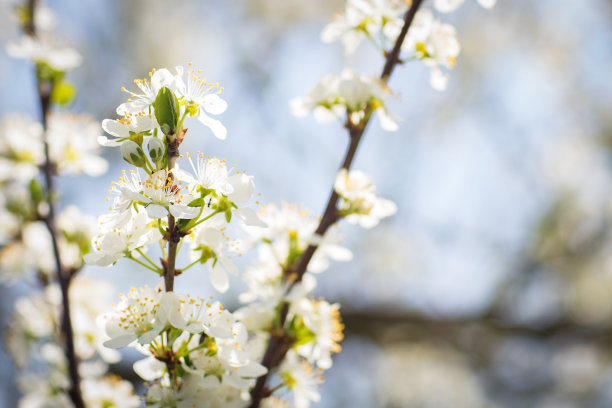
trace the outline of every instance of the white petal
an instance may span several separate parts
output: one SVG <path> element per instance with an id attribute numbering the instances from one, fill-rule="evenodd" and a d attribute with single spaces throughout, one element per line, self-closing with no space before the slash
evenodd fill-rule
<path id="1" fill-rule="evenodd" d="M 133 364 L 133 368 L 136 373 L 143 379 L 147 381 L 153 381 L 159 378 L 164 374 L 165 364 L 155 358 L 156 357 L 151 356 L 150 357 L 137 361 Z"/>
<path id="2" fill-rule="evenodd" d="M 254 361 L 250 361 L 247 365 L 240 368 L 240 375 L 246 377 L 258 377 L 263 375 L 267 373 L 267 368 L 262 365 Z"/>
<path id="3" fill-rule="evenodd" d="M 228 178 L 227 180 L 232 187 L 232 191 L 228 198 L 232 201 L 237 204 L 245 203 L 253 196 L 255 189 L 254 182 L 252 181 L 252 177 L 245 174 L 237 174 Z"/>
<path id="4" fill-rule="evenodd" d="M 430 83 L 433 89 L 440 91 L 442 91 L 446 89 L 448 81 L 448 75 L 444 74 L 441 69 L 435 67 L 431 69 L 430 76 Z"/>
<path id="5" fill-rule="evenodd" d="M 380 108 L 376 110 L 381 126 L 384 130 L 391 131 L 396 131 L 398 130 L 398 126 L 397 124 L 388 113 L 385 108 Z"/>
<path id="6" fill-rule="evenodd" d="M 117 121 L 109 119 L 102 120 L 102 129 L 106 132 L 114 136 L 121 138 L 125 138 L 129 137 L 129 127 Z"/>
<path id="7" fill-rule="evenodd" d="M 104 346 L 110 348 L 119 348 L 127 346 L 137 339 L 137 336 L 133 334 L 126 334 L 109 340 L 103 343 Z"/>
<path id="8" fill-rule="evenodd" d="M 146 208 L 147 215 L 151 218 L 157 219 L 158 218 L 163 218 L 167 216 L 168 216 L 168 210 L 163 206 L 155 204 L 149 204 Z"/>
<path id="9" fill-rule="evenodd" d="M 210 266 L 210 279 L 213 286 L 216 290 L 222 293 L 226 292 L 229 287 L 229 283 L 227 275 L 224 269 L 218 265 L 213 266 L 215 267 Z"/>
<path id="10" fill-rule="evenodd" d="M 199 207 L 191 207 L 186 205 L 180 204 L 174 204 L 169 206 L 169 211 L 175 218 L 180 219 L 192 219 L 198 216 L 200 209 Z"/>
<path id="11" fill-rule="evenodd" d="M 105 136 L 100 136 L 97 138 L 97 142 L 101 145 L 107 147 L 117 147 L 121 145 L 122 144 L 113 139 L 110 139 Z"/>
<path id="12" fill-rule="evenodd" d="M 223 141 L 227 135 L 227 130 L 223 124 L 219 121 L 208 116 L 201 110 L 200 111 L 198 118 L 205 126 L 209 127 L 215 136 Z"/>
<path id="13" fill-rule="evenodd" d="M 234 264 L 227 258 L 223 257 L 219 257 L 219 260 L 218 260 L 226 271 L 234 275 L 238 275 L 238 270 Z"/>
<path id="14" fill-rule="evenodd" d="M 227 108 L 227 102 L 221 98 L 216 94 L 209 94 L 204 96 L 201 107 L 203 107 L 209 113 L 216 115 L 223 113 Z"/>
<path id="15" fill-rule="evenodd" d="M 249 208 L 241 208 L 237 213 L 242 221 L 248 226 L 253 226 L 260 227 L 264 228 L 268 226 L 264 221 L 260 219 L 260 218 L 255 211 Z"/>

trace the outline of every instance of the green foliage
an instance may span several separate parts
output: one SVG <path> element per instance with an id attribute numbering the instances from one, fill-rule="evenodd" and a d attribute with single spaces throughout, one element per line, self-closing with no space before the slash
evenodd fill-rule
<path id="1" fill-rule="evenodd" d="M 159 91 L 154 104 L 155 114 L 157 120 L 163 133 L 167 136 L 172 136 L 176 135 L 177 126 L 178 126 L 180 110 L 179 109 L 179 102 L 175 94 L 167 87 L 163 87 Z"/>

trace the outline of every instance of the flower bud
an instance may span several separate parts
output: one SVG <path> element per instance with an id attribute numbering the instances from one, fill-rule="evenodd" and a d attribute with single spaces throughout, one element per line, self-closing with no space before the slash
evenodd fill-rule
<path id="1" fill-rule="evenodd" d="M 166 149 L 164 144 L 159 138 L 154 137 L 149 140 L 148 145 L 148 149 L 149 155 L 154 163 L 159 164 L 163 162 L 165 157 Z"/>
<path id="2" fill-rule="evenodd" d="M 163 86 L 158 93 L 154 104 L 155 114 L 157 120 L 163 133 L 172 137 L 176 134 L 180 111 L 177 96 L 168 88 Z"/>
<path id="3" fill-rule="evenodd" d="M 129 163 L 135 166 L 144 168 L 146 162 L 146 158 L 142 149 L 138 144 L 132 141 L 128 140 L 121 144 L 121 152 L 125 160 Z"/>

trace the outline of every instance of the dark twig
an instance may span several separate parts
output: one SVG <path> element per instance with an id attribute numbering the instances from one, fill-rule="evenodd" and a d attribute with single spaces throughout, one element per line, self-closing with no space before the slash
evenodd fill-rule
<path id="1" fill-rule="evenodd" d="M 55 264 L 56 273 L 62 296 L 62 310 L 60 328 L 65 354 L 68 361 L 68 366 L 71 383 L 69 391 L 69 396 L 76 408 L 84 408 L 85 406 L 81 392 L 80 383 L 80 377 L 78 371 L 78 358 L 75 351 L 74 340 L 74 333 L 71 318 L 69 296 L 69 286 L 73 273 L 63 267 L 58 243 L 58 236 L 56 224 L 54 200 L 56 196 L 53 177 L 55 173 L 55 165 L 50 158 L 49 147 L 49 142 L 47 137 L 48 121 L 51 94 L 53 90 L 53 84 L 48 81 L 41 79 L 37 71 L 37 88 L 39 97 L 41 118 L 43 130 L 43 141 L 45 160 L 42 170 L 43 170 L 46 190 L 46 199 L 48 206 L 48 213 L 43 216 L 43 220 L 51 235 Z M 36 37 L 35 14 L 38 0 L 29 0 L 27 4 L 27 19 L 24 23 L 24 32 L 31 37 Z"/>
<path id="2" fill-rule="evenodd" d="M 255 386 L 251 392 L 252 402 L 249 408 L 258 408 L 262 400 L 267 394 L 265 385 L 272 370 L 278 366 L 291 346 L 290 340 L 285 334 L 281 333 L 272 333 L 262 363 L 268 369 L 268 373 L 258 378 Z M 414 0 L 404 16 L 404 25 L 390 53 L 386 54 L 385 64 L 380 78 L 386 85 L 396 65 L 400 63 L 399 56 L 400 50 L 415 15 L 423 0 Z M 349 119 L 347 124 L 350 140 L 341 168 L 349 170 L 351 166 L 361 139 L 369 122 L 371 106 L 366 106 L 366 115 L 364 120 L 358 124 L 353 124 Z M 332 190 L 326 208 L 319 224 L 315 232 L 318 236 L 323 236 L 330 226 L 339 220 L 337 208 L 339 196 L 332 187 Z M 291 274 L 295 279 L 290 285 L 288 291 L 296 284 L 301 281 L 314 254 L 317 249 L 317 245 L 309 245 L 301 257 L 296 267 Z M 288 304 L 284 303 L 279 317 L 281 329 L 285 325 L 288 312 Z"/>

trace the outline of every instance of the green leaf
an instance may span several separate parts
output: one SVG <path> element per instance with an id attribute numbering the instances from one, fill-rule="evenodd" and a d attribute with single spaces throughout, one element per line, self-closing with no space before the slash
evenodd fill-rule
<path id="1" fill-rule="evenodd" d="M 156 118 L 164 135 L 175 135 L 176 133 L 180 114 L 179 109 L 179 103 L 175 94 L 167 87 L 163 87 L 159 91 L 154 104 Z"/>
<path id="2" fill-rule="evenodd" d="M 41 185 L 36 179 L 32 179 L 30 183 L 30 192 L 31 198 L 33 203 L 38 204 L 43 201 L 44 198 L 44 194 L 43 189 Z"/>
<path id="3" fill-rule="evenodd" d="M 60 105 L 64 105 L 68 104 L 74 100 L 77 94 L 77 90 L 75 86 L 65 81 L 62 81 L 55 85 L 51 94 L 51 101 L 56 104 Z"/>

